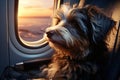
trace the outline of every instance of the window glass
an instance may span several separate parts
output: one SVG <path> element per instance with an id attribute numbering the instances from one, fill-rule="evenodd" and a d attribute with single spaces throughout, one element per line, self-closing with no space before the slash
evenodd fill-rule
<path id="1" fill-rule="evenodd" d="M 26 41 L 36 41 L 42 39 L 43 35 L 47 26 L 48 27 L 51 25 L 52 19 L 51 17 L 53 12 L 53 6 L 54 0 L 19 0 L 18 11 L 18 29 L 19 37 Z"/>

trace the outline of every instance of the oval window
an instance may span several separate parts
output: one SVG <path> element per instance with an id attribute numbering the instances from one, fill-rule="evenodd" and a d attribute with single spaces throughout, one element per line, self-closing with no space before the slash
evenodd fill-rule
<path id="1" fill-rule="evenodd" d="M 28 42 L 32 42 L 37 41 L 43 38 L 44 33 L 46 28 L 50 26 L 52 22 L 52 18 L 51 18 L 53 11 L 53 6 L 54 0 L 19 0 L 18 9 L 18 34 L 20 39 L 25 41 Z"/>

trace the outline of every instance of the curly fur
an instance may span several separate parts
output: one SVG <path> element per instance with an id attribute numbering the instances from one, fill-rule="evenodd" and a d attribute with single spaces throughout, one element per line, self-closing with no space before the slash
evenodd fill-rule
<path id="1" fill-rule="evenodd" d="M 61 9 L 57 11 L 55 16 L 53 17 L 57 19 L 56 24 L 57 25 L 55 25 L 46 29 L 46 38 L 49 43 L 49 44 L 55 51 L 55 53 L 52 58 L 52 61 L 47 68 L 44 69 L 43 72 L 47 72 L 47 79 L 58 80 L 93 80 L 97 78 L 100 73 L 100 71 L 106 63 L 108 55 L 106 54 L 107 50 L 105 39 L 107 34 L 111 28 L 115 25 L 115 22 L 110 18 L 105 15 L 100 9 L 95 6 L 92 6 L 90 5 L 83 8 L 75 7 L 77 8 L 72 8 L 69 6 L 64 5 Z"/>

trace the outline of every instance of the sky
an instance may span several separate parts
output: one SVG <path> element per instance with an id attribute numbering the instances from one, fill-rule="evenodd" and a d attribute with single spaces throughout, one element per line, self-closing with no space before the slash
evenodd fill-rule
<path id="1" fill-rule="evenodd" d="M 46 16 L 50 16 L 51 15 L 53 11 L 52 12 L 53 4 L 54 0 L 19 0 L 18 13 L 18 17 L 35 17 Z"/>

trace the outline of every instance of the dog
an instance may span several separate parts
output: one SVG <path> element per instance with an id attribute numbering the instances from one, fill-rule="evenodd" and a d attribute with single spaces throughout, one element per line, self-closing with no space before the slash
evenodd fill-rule
<path id="1" fill-rule="evenodd" d="M 102 70 L 103 70 L 105 65 L 108 61 L 108 53 L 107 55 L 108 50 L 106 40 L 105 42 L 106 37 L 110 31 L 115 25 L 115 21 L 110 18 L 105 14 L 103 13 L 101 9 L 95 6 L 89 5 L 86 6 L 82 8 L 76 7 L 71 7 L 67 5 L 62 5 L 62 7 L 58 10 L 54 16 L 55 19 L 57 19 L 56 24 L 52 26 L 47 28 L 46 31 L 45 36 L 46 34 L 46 39 L 49 43 L 50 47 L 54 49 L 55 52 L 53 56 L 52 55 L 52 60 L 48 67 L 43 70 L 43 73 L 47 75 L 46 78 L 48 80 L 102 80 Z"/>

